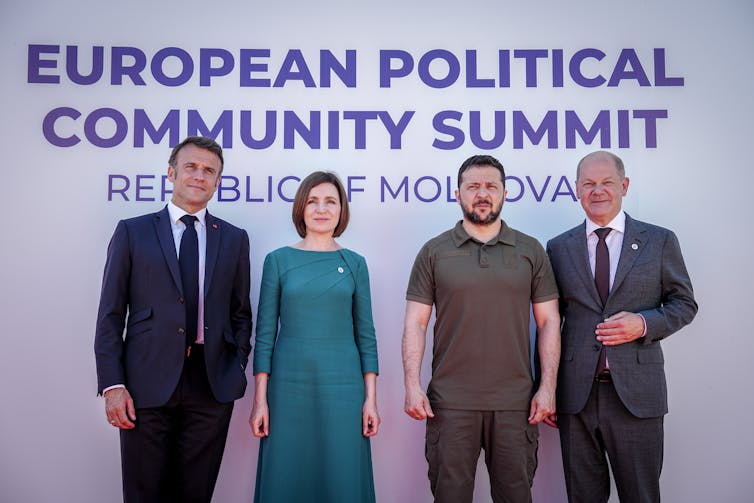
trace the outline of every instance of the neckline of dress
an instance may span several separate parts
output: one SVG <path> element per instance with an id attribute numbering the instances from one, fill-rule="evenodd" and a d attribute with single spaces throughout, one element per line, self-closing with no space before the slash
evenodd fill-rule
<path id="1" fill-rule="evenodd" d="M 336 253 L 341 251 L 345 249 L 344 248 L 340 248 L 335 250 L 312 250 L 297 248 L 289 245 L 289 246 L 285 247 L 287 248 L 298 251 L 314 253 Z"/>

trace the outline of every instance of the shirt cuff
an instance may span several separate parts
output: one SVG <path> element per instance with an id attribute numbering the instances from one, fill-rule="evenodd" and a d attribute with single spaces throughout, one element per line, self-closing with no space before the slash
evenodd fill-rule
<path id="1" fill-rule="evenodd" d="M 641 317 L 643 324 L 643 332 L 641 336 L 641 338 L 645 337 L 647 333 L 647 324 L 646 320 L 642 314 L 638 313 L 637 314 Z"/>
<path id="2" fill-rule="evenodd" d="M 108 391 L 112 389 L 121 388 L 125 389 L 125 385 L 123 384 L 116 384 L 103 389 L 102 394 L 104 397 L 104 394 Z"/>

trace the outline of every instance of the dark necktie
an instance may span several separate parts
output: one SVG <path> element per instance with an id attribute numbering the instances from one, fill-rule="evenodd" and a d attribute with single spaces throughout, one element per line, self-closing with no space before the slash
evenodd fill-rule
<path id="1" fill-rule="evenodd" d="M 595 263 L 595 284 L 604 308 L 606 304 L 609 292 L 610 278 L 610 259 L 606 241 L 607 235 L 611 232 L 612 228 L 599 228 L 594 231 L 598 238 L 598 242 L 596 246 Z M 598 364 L 596 372 L 597 375 L 607 370 L 606 353 L 604 346 L 601 347 Z"/>
<path id="2" fill-rule="evenodd" d="M 183 288 L 186 313 L 186 348 L 196 341 L 198 321 L 199 277 L 198 238 L 194 223 L 198 218 L 191 215 L 185 215 L 180 219 L 186 226 L 181 239 L 179 253 L 179 263 Z"/>

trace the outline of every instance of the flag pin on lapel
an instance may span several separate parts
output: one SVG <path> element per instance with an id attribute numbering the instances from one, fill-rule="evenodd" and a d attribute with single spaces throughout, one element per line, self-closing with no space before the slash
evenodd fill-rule
<path id="1" fill-rule="evenodd" d="M 218 227 L 216 223 L 213 223 L 212 225 L 213 229 L 217 229 Z"/>
<path id="2" fill-rule="evenodd" d="M 639 247 L 638 244 L 634 243 L 631 246 L 632 250 L 638 250 Z"/>

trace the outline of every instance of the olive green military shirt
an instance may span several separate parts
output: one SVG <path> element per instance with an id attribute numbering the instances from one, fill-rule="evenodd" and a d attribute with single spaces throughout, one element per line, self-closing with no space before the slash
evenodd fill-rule
<path id="1" fill-rule="evenodd" d="M 469 410 L 513 410 L 528 411 L 533 391 L 533 381 L 530 360 L 530 305 L 558 298 L 558 291 L 549 260 L 543 247 L 536 239 L 511 228 L 504 222 L 498 236 L 484 244 L 469 236 L 459 221 L 455 227 L 428 241 L 419 252 L 413 265 L 406 296 L 407 300 L 435 306 L 434 342 L 431 380 L 427 391 L 432 407 Z"/>

